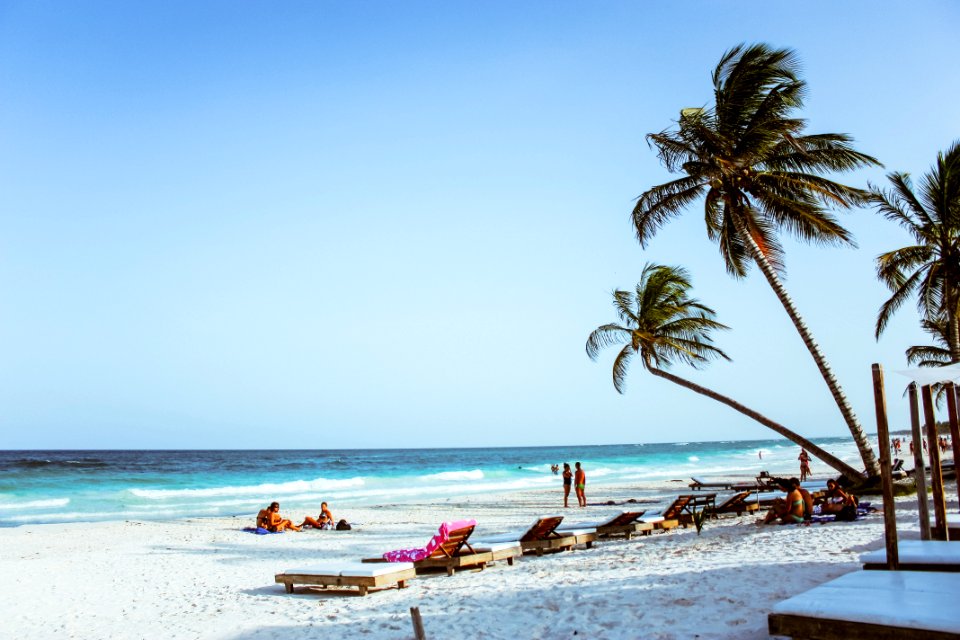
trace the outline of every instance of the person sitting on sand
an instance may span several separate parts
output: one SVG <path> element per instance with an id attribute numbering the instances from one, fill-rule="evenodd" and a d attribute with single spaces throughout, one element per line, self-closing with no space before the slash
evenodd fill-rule
<path id="1" fill-rule="evenodd" d="M 791 490 L 788 494 L 786 500 L 779 498 L 775 501 L 773 506 L 767 514 L 763 521 L 764 524 L 770 524 L 778 519 L 785 524 L 794 524 L 804 522 L 807 513 L 812 513 L 812 499 L 809 494 L 805 497 L 800 488 L 800 481 L 796 478 L 790 478 Z M 809 499 L 810 505 L 806 505 Z"/>
<path id="2" fill-rule="evenodd" d="M 306 517 L 300 526 L 305 527 L 309 526 L 318 529 L 333 529 L 335 526 L 335 521 L 330 510 L 329 510 L 327 502 L 322 502 L 320 513 L 316 519 L 308 516 Z"/>
<path id="3" fill-rule="evenodd" d="M 292 521 L 288 519 L 284 519 L 279 513 L 280 506 L 278 502 L 273 502 L 265 509 L 259 512 L 257 518 L 257 527 L 276 533 L 290 529 L 296 531 L 300 531 L 300 527 L 293 525 Z"/>
<path id="4" fill-rule="evenodd" d="M 856 506 L 855 498 L 843 490 L 836 481 L 831 479 L 827 481 L 827 490 L 823 497 L 823 502 L 821 505 L 821 513 L 826 514 L 834 514 L 838 513 L 846 506 Z"/>

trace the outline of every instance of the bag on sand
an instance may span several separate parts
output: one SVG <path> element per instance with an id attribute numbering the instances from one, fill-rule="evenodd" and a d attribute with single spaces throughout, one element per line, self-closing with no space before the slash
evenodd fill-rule
<path id="1" fill-rule="evenodd" d="M 351 530 L 351 526 L 345 519 L 341 519 L 336 525 L 336 530 L 340 531 L 347 530 Z"/>

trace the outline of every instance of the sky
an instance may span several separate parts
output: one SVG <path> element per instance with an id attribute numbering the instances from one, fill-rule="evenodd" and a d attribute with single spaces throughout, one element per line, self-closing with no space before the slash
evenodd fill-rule
<path id="1" fill-rule="evenodd" d="M 845 132 L 885 166 L 836 177 L 856 186 L 884 183 L 888 170 L 922 175 L 960 134 L 960 69 L 954 64 L 960 9 L 957 2 L 564 2 L 48 2 L 0 0 L 0 448 L 331 448 L 562 445 L 768 438 L 772 433 L 727 408 L 633 367 L 622 396 L 612 386 L 613 349 L 592 363 L 583 347 L 592 329 L 616 320 L 611 291 L 634 287 L 646 262 L 685 266 L 697 296 L 731 329 L 715 337 L 732 359 L 696 372 L 678 364 L 671 371 L 735 398 L 808 437 L 849 434 L 802 341 L 758 270 L 740 282 L 727 276 L 717 248 L 706 237 L 701 204 L 675 219 L 642 250 L 634 236 L 629 212 L 640 193 L 671 178 L 643 137 L 673 126 L 681 108 L 711 103 L 711 72 L 724 51 L 744 41 L 796 49 L 808 84 L 808 133 Z M 878 342 L 873 333 L 876 312 L 889 293 L 875 278 L 876 255 L 911 243 L 904 231 L 867 208 L 837 214 L 859 243 L 856 248 L 810 246 L 786 239 L 786 284 L 867 430 L 875 431 L 870 364 L 884 365 L 892 428 L 909 425 L 901 376 L 906 346 L 927 343 L 913 306 L 904 306 Z"/>

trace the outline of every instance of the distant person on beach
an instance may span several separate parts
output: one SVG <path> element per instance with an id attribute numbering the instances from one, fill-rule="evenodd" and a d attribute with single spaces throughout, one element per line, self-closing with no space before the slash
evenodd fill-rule
<path id="1" fill-rule="evenodd" d="M 810 459 L 808 454 L 805 449 L 802 449 L 798 459 L 800 462 L 800 481 L 802 482 L 806 480 L 808 476 L 812 475 L 810 467 Z"/>
<path id="2" fill-rule="evenodd" d="M 556 476 L 559 472 L 559 465 L 555 464 L 551 466 L 551 472 Z"/>
<path id="3" fill-rule="evenodd" d="M 568 508 L 568 501 L 573 479 L 573 475 L 569 463 L 563 463 L 563 471 L 562 475 L 563 479 L 564 501 L 564 508 Z"/>
<path id="4" fill-rule="evenodd" d="M 296 531 L 300 531 L 300 527 L 294 526 L 291 520 L 283 518 L 279 513 L 280 506 L 278 502 L 273 502 L 265 509 L 259 512 L 257 518 L 257 527 L 276 533 L 290 529 Z"/>
<path id="5" fill-rule="evenodd" d="M 581 462 L 575 462 L 575 470 L 576 468 L 574 479 L 576 493 L 580 507 L 586 507 L 587 505 L 585 495 L 585 488 L 586 478 L 585 473 L 581 466 Z"/>
<path id="6" fill-rule="evenodd" d="M 318 529 L 333 529 L 335 526 L 335 521 L 330 510 L 329 510 L 327 502 L 322 502 L 320 513 L 316 519 L 306 516 L 300 528 L 309 526 Z"/>

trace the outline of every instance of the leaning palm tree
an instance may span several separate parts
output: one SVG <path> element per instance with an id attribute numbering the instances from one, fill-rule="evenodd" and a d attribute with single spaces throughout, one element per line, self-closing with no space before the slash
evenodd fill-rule
<path id="1" fill-rule="evenodd" d="M 894 294 L 881 306 L 876 325 L 876 337 L 880 336 L 893 313 L 907 300 L 916 294 L 919 309 L 928 322 L 945 321 L 944 336 L 950 362 L 960 362 L 960 142 L 955 142 L 945 154 L 938 154 L 937 163 L 923 179 L 917 192 L 908 174 L 897 172 L 887 175 L 893 189 L 886 191 L 871 186 L 871 199 L 881 214 L 905 228 L 915 240 L 915 244 L 882 254 L 877 259 L 878 276 Z"/>
<path id="2" fill-rule="evenodd" d="M 720 402 L 760 423 L 809 451 L 828 465 L 852 480 L 862 479 L 855 469 L 791 430 L 728 397 L 666 371 L 674 362 L 681 362 L 697 368 L 718 357 L 730 360 L 724 352 L 712 344 L 711 331 L 729 328 L 714 319 L 714 311 L 687 295 L 691 285 L 687 272 L 681 268 L 647 264 L 634 293 L 618 290 L 614 292 L 614 304 L 622 324 L 606 324 L 593 331 L 587 340 L 586 353 L 594 361 L 604 348 L 613 345 L 624 345 L 616 357 L 613 367 L 613 385 L 622 395 L 629 364 L 635 355 L 639 357 L 643 366 L 650 373 Z"/>
<path id="3" fill-rule="evenodd" d="M 802 106 L 806 83 L 797 76 L 798 61 L 794 51 L 761 45 L 738 45 L 724 55 L 712 75 L 715 104 L 708 108 L 682 110 L 677 129 L 646 136 L 668 170 L 687 174 L 682 178 L 653 187 L 640 196 L 632 214 L 638 242 L 645 248 L 661 226 L 699 199 L 704 199 L 708 238 L 717 242 L 729 273 L 737 278 L 745 277 L 752 262 L 760 269 L 793 323 L 821 373 L 857 445 L 868 475 L 880 475 L 875 455 L 854 412 L 827 361 L 782 283 L 783 250 L 776 233 L 784 230 L 803 240 L 824 244 L 854 244 L 851 236 L 827 209 L 832 206 L 846 208 L 865 203 L 867 192 L 823 178 L 824 173 L 880 164 L 873 158 L 853 149 L 851 137 L 843 134 L 804 134 L 805 121 L 794 116 L 794 111 Z"/>

